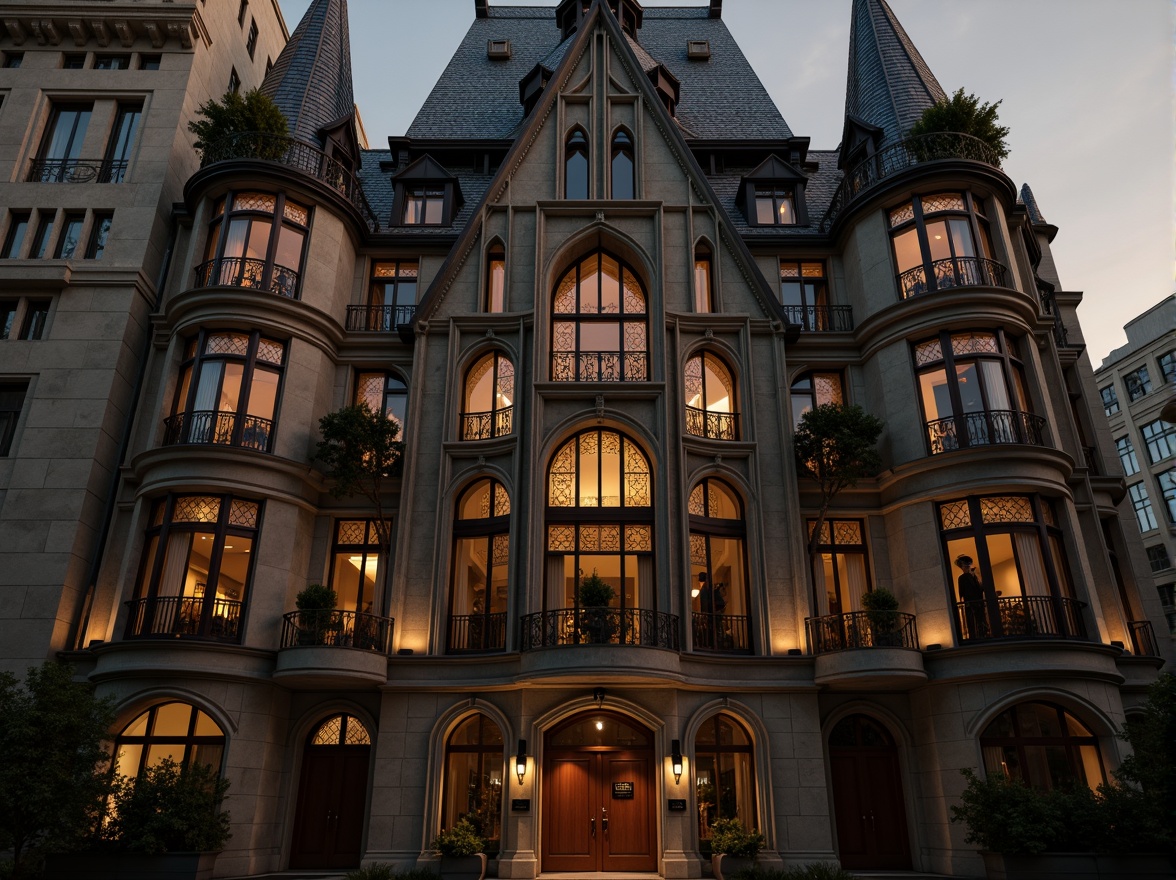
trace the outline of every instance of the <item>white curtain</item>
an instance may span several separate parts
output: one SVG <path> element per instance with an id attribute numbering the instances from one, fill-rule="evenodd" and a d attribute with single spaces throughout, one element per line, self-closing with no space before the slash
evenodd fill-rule
<path id="1" fill-rule="evenodd" d="M 190 533 L 177 533 L 170 536 L 167 544 L 167 548 L 157 593 L 158 596 L 177 596 L 183 594 L 188 566 L 187 565 L 192 536 Z"/>
<path id="2" fill-rule="evenodd" d="M 858 611 L 863 610 L 862 599 L 866 591 L 866 577 L 865 558 L 864 554 L 852 553 L 842 554 L 841 558 L 844 562 L 845 584 L 849 606 L 849 610 Z"/>
<path id="3" fill-rule="evenodd" d="M 1022 591 L 1024 595 L 1032 595 L 1043 596 L 1049 595 L 1048 583 L 1041 555 L 1039 542 L 1036 535 L 1024 533 L 1014 533 L 1014 538 L 1018 561 L 1020 565 L 1022 580 Z"/>

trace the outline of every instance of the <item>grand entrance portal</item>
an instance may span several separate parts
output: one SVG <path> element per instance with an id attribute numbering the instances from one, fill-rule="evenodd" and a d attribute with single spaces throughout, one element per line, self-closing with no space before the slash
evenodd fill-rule
<path id="1" fill-rule="evenodd" d="M 347 715 L 337 715 L 323 721 L 308 740 L 303 757 L 290 860 L 290 868 L 351 868 L 359 865 L 364 827 L 365 807 L 371 739 L 367 730 L 357 718 Z"/>
<path id="2" fill-rule="evenodd" d="M 634 720 L 606 712 L 597 711 L 578 716 L 550 731 L 546 736 L 542 798 L 542 871 L 547 872 L 652 872 L 657 870 L 653 734 Z"/>

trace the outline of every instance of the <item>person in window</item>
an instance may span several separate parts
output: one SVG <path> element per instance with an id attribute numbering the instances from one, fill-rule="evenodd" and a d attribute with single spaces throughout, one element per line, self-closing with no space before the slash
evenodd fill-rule
<path id="1" fill-rule="evenodd" d="M 973 571 L 973 558 L 962 554 L 956 558 L 955 563 L 961 571 L 957 581 L 959 600 L 964 603 L 964 612 L 966 629 L 965 637 L 971 639 L 986 637 L 989 633 L 988 621 L 986 611 L 987 591 L 981 581 Z"/>

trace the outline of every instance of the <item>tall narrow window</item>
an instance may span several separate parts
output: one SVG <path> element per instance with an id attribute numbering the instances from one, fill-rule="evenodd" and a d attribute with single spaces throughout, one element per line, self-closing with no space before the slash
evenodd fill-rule
<path id="1" fill-rule="evenodd" d="M 355 403 L 366 403 L 372 411 L 382 413 L 399 426 L 398 440 L 403 441 L 406 419 L 408 389 L 406 384 L 397 374 L 389 372 L 360 372 L 357 378 Z"/>
<path id="2" fill-rule="evenodd" d="M 745 548 L 745 528 L 742 503 L 731 487 L 717 479 L 706 479 L 692 489 L 688 503 L 690 534 L 691 598 L 693 643 L 696 649 L 724 652 L 745 653 L 751 650 L 748 579 Z"/>
<path id="3" fill-rule="evenodd" d="M 0 382 L 0 457 L 8 456 L 12 449 L 12 444 L 16 427 L 23 405 L 28 386 L 27 382 L 7 382 Z"/>
<path id="4" fill-rule="evenodd" d="M 255 19 L 252 19 L 247 37 L 246 47 L 250 58 L 253 60 L 257 44 L 259 30 Z"/>
<path id="5" fill-rule="evenodd" d="M 224 285 L 260 290 L 291 298 L 298 298 L 301 267 L 308 232 L 310 209 L 287 199 L 282 193 L 237 192 L 218 200 L 213 209 L 214 218 L 210 226 L 204 263 L 197 268 L 197 285 L 202 286 Z"/>
<path id="6" fill-rule="evenodd" d="M 1120 406 L 1115 387 L 1113 384 L 1100 388 L 1100 394 L 1104 407 L 1104 411 L 1106 416 L 1114 415 L 1120 411 Z"/>
<path id="7" fill-rule="evenodd" d="M 25 239 L 28 233 L 31 218 L 28 212 L 19 213 L 14 212 L 9 215 L 9 227 L 5 239 L 3 248 L 0 252 L 0 258 L 9 259 L 15 259 L 20 258 Z"/>
<path id="8" fill-rule="evenodd" d="M 814 407 L 829 404 L 844 404 L 845 400 L 841 372 L 821 372 L 815 371 L 800 375 L 793 383 L 790 390 L 794 425 L 799 426 L 802 416 Z"/>
<path id="9" fill-rule="evenodd" d="M 28 259 L 41 259 L 45 257 L 53 224 L 53 212 L 41 210 L 35 234 L 32 241 L 28 255 Z"/>
<path id="10" fill-rule="evenodd" d="M 696 734 L 694 767 L 696 800 L 698 812 L 698 835 L 701 852 L 705 855 L 711 853 L 712 828 L 719 819 L 739 819 L 746 828 L 758 828 L 755 789 L 754 752 L 751 739 L 743 725 L 729 715 L 719 714 L 703 723 Z"/>
<path id="11" fill-rule="evenodd" d="M 60 104 L 53 107 L 37 160 L 33 165 L 29 180 L 39 182 L 66 182 L 92 180 L 94 169 L 80 165 L 79 158 L 92 110 L 92 104 Z"/>
<path id="12" fill-rule="evenodd" d="M 389 331 L 412 324 L 417 300 L 419 265 L 417 261 L 401 261 L 373 262 L 366 306 L 348 306 L 348 330 L 373 331 Z"/>
<path id="13" fill-rule="evenodd" d="M 709 352 L 703 352 L 687 360 L 685 372 L 686 416 L 686 429 L 688 434 L 719 440 L 738 440 L 738 414 L 735 408 L 734 383 L 731 372 L 720 358 Z"/>
<path id="14" fill-rule="evenodd" d="M 380 597 L 376 594 L 380 584 L 381 548 L 377 525 L 373 520 L 356 520 L 340 520 L 336 521 L 335 538 L 332 551 L 331 588 L 337 593 L 337 607 L 343 611 L 376 614 Z"/>
<path id="15" fill-rule="evenodd" d="M 1158 363 L 1163 381 L 1168 384 L 1176 384 L 1176 349 L 1165 353 L 1158 358 Z"/>
<path id="16" fill-rule="evenodd" d="M 113 219 L 113 212 L 96 212 L 93 217 L 93 222 L 85 255 L 85 259 L 102 259 L 106 248 Z"/>
<path id="17" fill-rule="evenodd" d="M 1137 520 L 1140 531 L 1145 532 L 1156 529 L 1158 526 L 1147 491 L 1143 483 L 1137 483 L 1128 487 L 1128 491 Z"/>
<path id="18" fill-rule="evenodd" d="M 814 571 L 817 594 L 819 616 L 847 614 L 863 610 L 862 599 L 870 589 L 867 553 L 861 520 L 826 520 L 822 525 Z M 808 527 L 810 535 L 817 523 L 809 520 Z"/>
<path id="19" fill-rule="evenodd" d="M 485 312 L 498 313 L 505 311 L 505 252 L 501 247 L 496 245 L 490 249 L 487 258 Z"/>
<path id="20" fill-rule="evenodd" d="M 829 301 L 825 265 L 823 261 L 806 261 L 780 260 L 780 288 L 783 307 L 790 323 L 799 324 L 805 331 L 848 331 L 853 329 L 850 306 L 830 306 Z"/>
<path id="21" fill-rule="evenodd" d="M 479 440 L 508 435 L 512 430 L 515 374 L 513 364 L 502 354 L 495 352 L 478 359 L 465 378 L 464 410 L 462 414 L 462 440 Z"/>
<path id="22" fill-rule="evenodd" d="M 152 707 L 138 716 L 124 728 L 115 739 L 115 772 L 122 776 L 135 777 L 147 768 L 169 759 L 183 767 L 203 764 L 220 772 L 225 746 L 225 737 L 222 730 L 208 714 L 184 702 L 167 702 Z"/>
<path id="23" fill-rule="evenodd" d="M 49 315 L 51 304 L 51 300 L 29 300 L 26 305 L 25 315 L 20 334 L 20 338 L 26 340 L 38 340 L 43 338 Z"/>
<path id="24" fill-rule="evenodd" d="M 611 199 L 635 199 L 635 168 L 633 142 L 627 133 L 622 130 L 617 132 L 613 139 L 611 154 Z"/>
<path id="25" fill-rule="evenodd" d="M 583 130 L 577 129 L 567 138 L 565 150 L 565 167 L 564 194 L 567 199 L 583 200 L 588 198 L 589 183 L 588 142 Z"/>
<path id="26" fill-rule="evenodd" d="M 1103 768 L 1097 739 L 1084 724 L 1060 706 L 1043 702 L 1018 703 L 999 715 L 980 733 L 980 744 L 987 774 L 1001 774 L 1024 782 L 1035 789 L 1048 790 L 1077 783 L 1096 789 L 1106 778 Z"/>
<path id="27" fill-rule="evenodd" d="M 78 255 L 78 249 L 86 216 L 82 213 L 67 213 L 64 217 L 61 234 L 58 239 L 55 254 L 56 259 L 71 259 Z"/>
<path id="28" fill-rule="evenodd" d="M 710 250 L 703 245 L 699 245 L 695 250 L 694 265 L 694 311 L 698 313 L 708 313 L 715 311 L 712 284 L 712 263 Z"/>
<path id="29" fill-rule="evenodd" d="M 1167 517 L 1170 523 L 1176 524 L 1176 468 L 1172 468 L 1157 475 L 1157 480 Z"/>
<path id="30" fill-rule="evenodd" d="M 231 70 L 228 83 L 227 90 L 235 94 L 239 91 L 241 83 L 240 78 L 234 66 Z"/>
<path id="31" fill-rule="evenodd" d="M 477 713 L 463 721 L 450 735 L 446 743 L 444 785 L 442 800 L 442 828 L 452 828 L 460 820 L 468 820 L 487 843 L 485 852 L 493 857 L 500 849 L 503 792 L 504 785 L 505 748 L 502 732 L 489 717 Z"/>
<path id="32" fill-rule="evenodd" d="M 248 0 L 240 0 L 240 3 L 238 13 L 238 24 L 243 27 L 247 9 L 248 9 Z"/>
<path id="33" fill-rule="evenodd" d="M 0 340 L 5 340 L 10 337 L 15 321 L 20 301 L 17 299 L 4 299 L 0 301 Z"/>
<path id="34" fill-rule="evenodd" d="M 508 602 L 510 547 L 509 527 L 510 499 L 504 487 L 495 480 L 484 479 L 477 482 L 462 494 L 457 504 L 457 514 L 454 526 L 454 549 L 448 644 L 449 653 L 503 650 L 505 646 L 506 614 Z"/>
<path id="35" fill-rule="evenodd" d="M 117 116 L 108 146 L 101 182 L 121 183 L 125 178 L 131 152 L 142 111 L 142 105 L 119 105 Z"/>
<path id="36" fill-rule="evenodd" d="M 901 297 L 908 298 L 939 290 L 976 286 L 1007 286 L 1004 267 L 994 261 L 988 223 L 983 213 L 981 202 L 968 193 L 943 193 L 916 197 L 909 202 L 888 212 Z"/>
<path id="37" fill-rule="evenodd" d="M 1125 475 L 1130 476 L 1139 472 L 1139 467 L 1135 451 L 1130 437 L 1124 436 L 1116 440 L 1117 451 L 1124 469 Z"/>

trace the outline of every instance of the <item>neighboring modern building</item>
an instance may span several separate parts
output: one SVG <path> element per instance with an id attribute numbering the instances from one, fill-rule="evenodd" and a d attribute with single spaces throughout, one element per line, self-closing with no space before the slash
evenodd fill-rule
<path id="1" fill-rule="evenodd" d="M 979 874 L 980 858 L 949 819 L 968 767 L 1018 775 L 1038 786 L 1107 780 L 1123 754 L 1116 733 L 1172 650 L 1152 634 L 1163 615 L 1135 526 L 1122 524 L 1127 494 L 1074 311 L 1082 296 L 1061 286 L 1048 245 L 1057 232 L 984 144 L 959 133 L 905 138 L 920 112 L 945 93 L 884 0 L 853 0 L 843 143 L 820 151 L 788 126 L 723 24 L 721 5 L 645 9 L 635 0 L 565 0 L 553 9 L 475 3 L 468 33 L 407 132 L 370 151 L 354 109 L 345 0 L 314 0 L 285 47 L 280 16 L 266 0 L 111 3 L 3 3 L 3 183 L 0 280 L 11 301 L 0 358 L 0 659 L 11 668 L 62 654 L 118 705 L 117 765 L 128 774 L 166 754 L 219 765 L 232 783 L 233 839 L 216 864 L 218 877 L 427 859 L 434 834 L 468 816 L 488 839 L 497 877 L 616 872 L 704 876 L 714 822 L 734 816 L 765 833 L 767 865 L 838 859 L 845 867 Z M 792 429 L 809 406 L 857 402 L 884 420 L 881 473 L 837 495 L 811 561 L 806 547 L 820 501 L 793 461 Z M 360 496 L 339 499 L 312 460 L 322 415 L 362 401 L 402 427 L 405 461 L 376 508 Z M 263 89 L 288 115 L 291 138 L 240 137 L 209 147 L 198 164 L 185 124 L 207 96 L 260 82 Z M 298 594 L 317 581 L 337 593 L 336 610 L 297 609 Z M 898 612 L 867 611 L 865 595 L 884 588 L 897 596 Z M 108 53 L 127 54 L 129 70 L 103 69 Z"/>
<path id="2" fill-rule="evenodd" d="M 1176 444 L 1176 295 L 1170 296 L 1126 324 L 1127 344 L 1111 352 L 1095 372 L 1095 379 L 1128 487 L 1123 516 L 1133 515 L 1143 538 L 1147 560 L 1166 614 L 1169 634 L 1176 636 Z"/>

